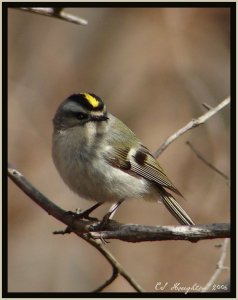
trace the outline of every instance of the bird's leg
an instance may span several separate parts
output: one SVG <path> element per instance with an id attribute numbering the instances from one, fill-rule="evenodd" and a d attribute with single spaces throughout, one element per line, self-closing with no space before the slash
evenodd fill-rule
<path id="1" fill-rule="evenodd" d="M 100 228 L 101 227 L 105 226 L 108 222 L 108 221 L 112 219 L 115 213 L 118 208 L 122 203 L 125 199 L 121 199 L 121 200 L 113 204 L 110 208 L 108 212 L 103 218 L 100 224 Z"/>

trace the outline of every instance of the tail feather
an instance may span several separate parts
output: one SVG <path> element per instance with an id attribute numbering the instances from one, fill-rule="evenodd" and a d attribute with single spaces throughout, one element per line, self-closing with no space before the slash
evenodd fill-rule
<path id="1" fill-rule="evenodd" d="M 172 213 L 174 217 L 178 220 L 180 224 L 185 225 L 195 225 L 194 223 L 188 215 L 183 209 L 177 202 L 169 193 L 165 192 L 162 195 L 163 202 L 168 210 Z"/>

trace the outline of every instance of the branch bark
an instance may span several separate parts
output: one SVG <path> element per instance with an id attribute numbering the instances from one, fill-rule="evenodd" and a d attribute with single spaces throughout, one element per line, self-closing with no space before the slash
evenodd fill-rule
<path id="1" fill-rule="evenodd" d="M 184 240 L 192 242 L 196 242 L 200 240 L 221 238 L 230 237 L 230 225 L 225 223 L 210 224 L 193 226 L 148 226 L 132 224 L 120 224 L 116 222 L 112 225 L 108 225 L 106 229 L 101 232 L 91 232 L 91 236 L 95 238 L 110 239 L 117 239 L 128 242 L 160 241 L 177 240 Z M 107 230 L 110 228 L 112 230 Z"/>

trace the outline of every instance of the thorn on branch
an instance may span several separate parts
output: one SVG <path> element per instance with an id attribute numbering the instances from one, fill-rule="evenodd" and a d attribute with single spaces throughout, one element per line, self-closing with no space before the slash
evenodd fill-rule
<path id="1" fill-rule="evenodd" d="M 202 103 L 203 106 L 208 110 L 214 109 L 213 108 L 213 107 L 206 103 Z"/>
<path id="2" fill-rule="evenodd" d="M 69 234 L 73 231 L 68 227 L 67 227 L 63 230 L 57 230 L 53 231 L 54 236 L 55 235 L 59 234 L 64 235 L 65 234 Z"/>

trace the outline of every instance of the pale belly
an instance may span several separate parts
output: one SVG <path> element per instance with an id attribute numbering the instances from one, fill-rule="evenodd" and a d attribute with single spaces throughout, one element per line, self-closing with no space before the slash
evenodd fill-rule
<path id="1" fill-rule="evenodd" d="M 94 166 L 95 162 L 89 162 L 83 165 L 78 161 L 78 167 L 72 166 L 68 169 L 67 173 L 61 174 L 62 177 L 67 185 L 76 193 L 82 197 L 89 200 L 93 200 L 99 202 L 115 202 L 121 199 L 130 198 L 142 198 L 150 195 L 148 191 L 149 185 L 143 178 L 134 177 L 119 169 L 113 167 L 109 165 L 105 168 L 104 163 L 97 162 L 97 166 Z M 75 170 L 72 173 L 72 167 Z M 75 172 L 76 168 L 78 170 Z"/>

